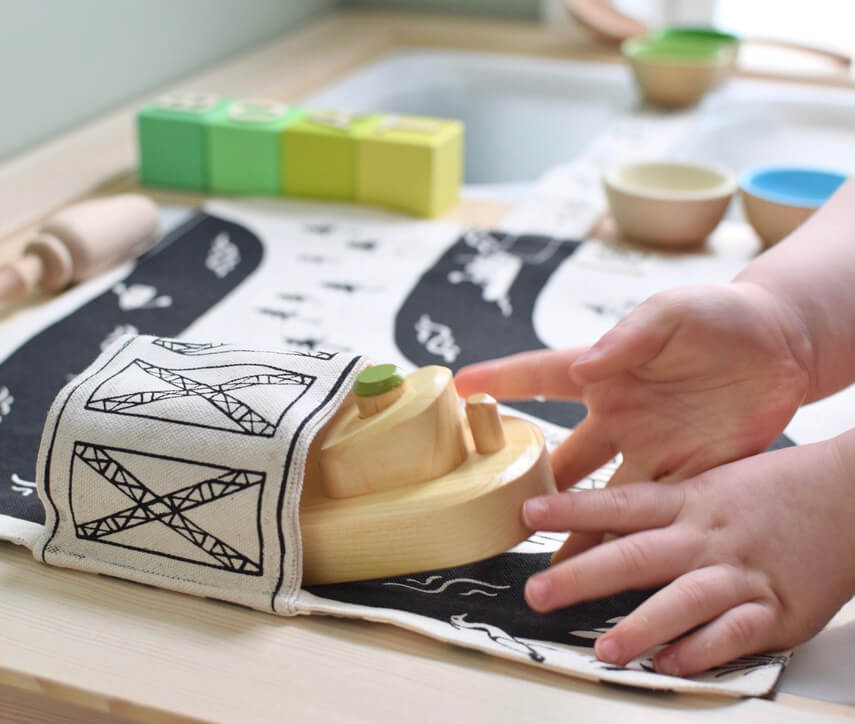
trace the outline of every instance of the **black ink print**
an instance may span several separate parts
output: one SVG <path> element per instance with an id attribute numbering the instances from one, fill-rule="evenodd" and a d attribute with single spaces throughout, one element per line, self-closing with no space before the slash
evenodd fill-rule
<path id="1" fill-rule="evenodd" d="M 516 235 L 470 230 L 446 250 L 433 266 L 422 275 L 398 312 L 395 323 L 395 341 L 404 356 L 417 366 L 440 363 L 457 370 L 466 364 L 545 346 L 533 329 L 533 311 L 538 295 L 560 265 L 575 252 L 579 243 L 532 235 Z M 585 407 L 579 403 L 525 402 L 512 405 L 526 412 L 566 427 L 573 427 L 585 417 Z M 439 360 L 418 338 L 424 338 L 425 319 L 435 326 L 453 330 L 455 352 Z"/>
<path id="2" fill-rule="evenodd" d="M 224 343 L 196 343 L 173 340 L 157 339 L 152 343 L 183 356 L 198 357 L 229 353 L 236 353 L 258 354 L 259 350 L 243 348 Z M 340 352 L 350 351 L 346 348 L 336 345 L 324 345 L 336 350 L 336 352 L 324 351 L 316 348 L 323 342 L 321 340 L 303 339 L 284 337 L 283 341 L 290 346 L 301 347 L 306 347 L 306 350 L 295 349 L 289 350 L 264 350 L 265 354 L 288 356 L 303 356 L 326 361 L 332 360 Z"/>
<path id="3" fill-rule="evenodd" d="M 368 241 L 351 241 L 346 245 L 350 248 L 361 251 L 365 251 L 369 252 L 375 250 L 377 246 L 377 241 L 366 240 Z"/>
<path id="4" fill-rule="evenodd" d="M 76 534 L 78 538 L 227 570 L 237 573 L 256 576 L 262 574 L 260 511 L 261 490 L 266 479 L 263 473 L 218 467 L 195 462 L 78 442 L 74 446 L 70 475 L 70 498 L 75 500 L 74 487 L 85 486 L 94 490 L 84 497 L 90 507 L 98 505 L 97 485 L 86 471 L 94 471 L 100 483 L 117 489 L 134 504 L 95 517 L 78 520 L 80 511 L 72 508 Z M 231 503 L 231 516 L 239 511 L 239 506 L 248 506 L 254 511 L 257 555 L 250 556 L 191 520 L 192 511 L 229 496 L 236 496 L 249 490 L 239 503 Z M 193 479 L 167 493 L 158 494 L 134 472 L 136 468 L 151 469 L 153 460 L 169 463 L 167 468 L 173 476 L 185 465 Z M 151 523 L 157 523 L 179 535 L 187 542 L 178 548 L 172 539 L 158 536 L 127 534 Z M 200 466 L 211 472 L 198 480 Z M 235 529 L 235 536 L 246 536 L 247 530 Z"/>
<path id="5" fill-rule="evenodd" d="M 178 354 L 186 356 L 200 356 L 224 351 L 227 346 L 223 343 L 199 343 L 187 342 L 171 339 L 159 339 L 153 340 L 153 344 Z"/>
<path id="6" fill-rule="evenodd" d="M 288 320 L 296 317 L 298 313 L 291 311 L 292 312 L 281 310 L 261 307 L 256 310 L 263 315 L 269 316 L 283 320 Z"/>
<path id="7" fill-rule="evenodd" d="M 780 665 L 785 668 L 789 663 L 792 657 L 792 653 L 785 654 L 760 654 L 741 657 L 727 664 L 713 668 L 709 671 L 714 674 L 715 678 L 721 678 L 728 675 L 736 673 L 740 673 L 744 676 L 758 669 L 773 665 Z"/>
<path id="8" fill-rule="evenodd" d="M 167 369 L 137 358 L 122 370 L 101 383 L 87 402 L 86 409 L 107 413 L 128 415 L 266 437 L 273 436 L 284 415 L 306 392 L 316 378 L 310 375 L 260 364 L 236 364 L 185 369 Z M 214 424 L 208 419 L 212 407 L 219 413 L 218 424 Z M 274 394 L 271 389 L 261 396 L 256 391 L 260 388 L 278 388 Z"/>
<path id="9" fill-rule="evenodd" d="M 467 613 L 452 616 L 449 622 L 452 627 L 456 629 L 482 632 L 493 642 L 513 651 L 527 654 L 534 663 L 542 663 L 547 659 L 534 646 L 511 635 L 499 628 L 490 624 L 471 622 L 467 620 Z"/>
<path id="10" fill-rule="evenodd" d="M 585 602 L 548 614 L 534 613 L 524 601 L 523 588 L 528 577 L 549 566 L 551 553 L 506 553 L 483 561 L 447 569 L 384 579 L 309 587 L 309 591 L 324 598 L 363 605 L 398 609 L 446 622 L 461 612 L 461 602 L 465 601 L 465 609 L 469 620 L 496 627 L 511 636 L 528 640 L 549 641 L 585 647 L 593 647 L 592 638 L 572 634 L 577 630 L 587 631 L 603 626 L 608 620 L 627 615 L 650 595 L 651 591 L 632 591 L 598 600 Z M 484 592 L 461 596 L 477 588 Z M 484 593 L 495 593 L 499 595 L 489 596 Z"/>
<path id="11" fill-rule="evenodd" d="M 323 282 L 321 286 L 327 289 L 344 292 L 348 294 L 352 294 L 363 288 L 361 285 L 345 282 Z"/>
<path id="12" fill-rule="evenodd" d="M 303 229 L 309 233 L 320 235 L 330 235 L 336 228 L 334 224 L 327 224 L 319 223 L 317 224 L 306 224 Z"/>

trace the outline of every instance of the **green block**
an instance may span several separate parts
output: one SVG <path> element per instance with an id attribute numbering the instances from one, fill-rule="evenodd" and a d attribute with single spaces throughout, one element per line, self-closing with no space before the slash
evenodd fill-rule
<path id="1" fill-rule="evenodd" d="M 356 198 L 357 137 L 375 127 L 378 117 L 374 115 L 360 116 L 344 113 L 320 111 L 307 111 L 303 117 L 285 129 L 282 153 L 282 161 L 284 172 L 284 194 L 289 195 L 324 199 L 351 200 Z"/>
<path id="2" fill-rule="evenodd" d="M 209 188 L 218 193 L 277 195 L 282 193 L 283 178 L 282 169 L 282 139 L 285 128 L 300 118 L 302 111 L 274 101 L 239 101 L 220 111 L 208 122 L 209 156 Z"/>
<path id="3" fill-rule="evenodd" d="M 370 130 L 360 134 L 357 140 L 357 200 L 391 206 L 420 216 L 433 217 L 440 215 L 457 201 L 462 178 L 463 158 L 463 126 L 459 121 L 391 115 L 378 118 Z"/>
<path id="4" fill-rule="evenodd" d="M 137 114 L 137 120 L 140 163 L 140 179 L 143 184 L 193 190 L 207 190 L 208 168 L 208 144 L 206 123 L 228 105 L 228 101 L 211 94 L 187 93 L 174 93 L 160 98 Z"/>

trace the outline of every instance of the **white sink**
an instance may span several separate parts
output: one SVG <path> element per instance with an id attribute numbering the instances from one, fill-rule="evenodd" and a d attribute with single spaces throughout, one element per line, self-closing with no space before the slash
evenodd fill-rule
<path id="1" fill-rule="evenodd" d="M 532 182 L 550 168 L 579 158 L 617 119 L 630 117 L 643 109 L 627 68 L 616 65 L 471 52 L 421 49 L 398 51 L 358 69 L 335 84 L 303 100 L 306 104 L 343 110 L 399 112 L 461 119 L 466 127 L 465 183 L 469 184 L 509 185 Z M 714 162 L 739 172 L 753 165 L 793 163 L 827 167 L 849 173 L 855 172 L 855 91 L 793 84 L 733 79 L 711 95 L 689 115 L 684 131 L 664 154 L 669 157 Z M 681 115 L 644 109 L 665 119 Z"/>
<path id="2" fill-rule="evenodd" d="M 321 92 L 304 99 L 303 103 L 317 107 L 361 112 L 380 111 L 452 118 L 465 122 L 465 180 L 467 184 L 501 184 L 532 181 L 554 165 L 575 159 L 611 119 L 628 112 L 638 101 L 628 70 L 621 66 L 480 53 L 433 50 L 403 50 L 362 67 Z"/>
<path id="3" fill-rule="evenodd" d="M 787 163 L 826 167 L 848 173 L 855 172 L 855 90 L 808 87 L 786 83 L 762 82 L 747 80 L 733 80 L 716 93 L 709 96 L 696 112 L 694 120 L 669 152 L 672 156 L 719 163 L 739 172 L 750 166 Z"/>

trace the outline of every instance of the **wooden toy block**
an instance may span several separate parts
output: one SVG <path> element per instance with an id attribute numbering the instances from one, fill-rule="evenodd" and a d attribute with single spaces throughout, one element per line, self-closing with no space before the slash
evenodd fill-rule
<path id="1" fill-rule="evenodd" d="M 209 119 L 217 115 L 228 105 L 228 101 L 212 94 L 194 93 L 174 93 L 159 98 L 151 105 L 140 111 L 137 117 L 140 161 L 140 179 L 143 184 L 191 190 L 206 190 L 208 185 L 208 138 L 206 125 Z"/>
<path id="2" fill-rule="evenodd" d="M 308 459 L 301 502 L 304 583 L 310 585 L 384 577 L 460 565 L 502 553 L 531 535 L 521 520 L 521 504 L 531 496 L 555 492 L 555 484 L 542 435 L 537 427 L 523 419 L 500 416 L 493 398 L 478 395 L 467 401 L 467 415 L 462 414 L 449 369 L 432 365 L 418 370 L 402 380 L 392 365 L 382 365 L 385 369 L 369 368 L 358 377 L 353 393 L 315 440 Z M 359 398 L 385 398 L 375 412 L 363 407 Z"/>
<path id="3" fill-rule="evenodd" d="M 289 195 L 323 199 L 352 200 L 356 198 L 357 152 L 357 136 L 376 126 L 378 115 L 357 115 L 332 111 L 307 111 L 305 115 L 285 129 L 282 156 L 284 175 L 284 194 Z"/>
<path id="4" fill-rule="evenodd" d="M 282 193 L 283 184 L 282 163 L 282 147 L 283 131 L 303 115 L 301 111 L 278 101 L 259 100 L 235 101 L 208 120 L 209 161 L 209 186 L 212 191 L 218 193 L 278 195 Z"/>
<path id="5" fill-rule="evenodd" d="M 441 214 L 457 201 L 462 177 L 463 125 L 458 121 L 388 115 L 378 119 L 370 130 L 359 136 L 357 143 L 357 174 L 356 197 L 359 201 L 391 206 L 421 216 L 434 217 Z"/>

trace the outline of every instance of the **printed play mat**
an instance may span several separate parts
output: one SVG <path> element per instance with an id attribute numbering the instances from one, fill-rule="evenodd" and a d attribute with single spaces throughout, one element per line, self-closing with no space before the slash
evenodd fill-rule
<path id="1" fill-rule="evenodd" d="M 475 564 L 379 580 L 301 588 L 299 576 L 299 470 L 296 461 L 318 411 L 335 403 L 358 367 L 366 362 L 392 362 L 407 370 L 434 363 L 456 369 L 471 362 L 531 349 L 591 343 L 644 298 L 662 288 L 693 281 L 728 281 L 747 259 L 727 256 L 651 257 L 599 242 L 419 221 L 368 210 L 290 201 L 213 202 L 178 226 L 134 264 L 73 290 L 39 309 L 3 334 L 0 369 L 0 537 L 27 545 L 46 563 L 108 573 L 196 594 L 219 597 L 278 614 L 330 614 L 393 624 L 446 641 L 586 679 L 656 689 L 736 695 L 763 695 L 772 689 L 790 654 L 748 657 L 689 680 L 655 674 L 647 657 L 620 668 L 603 664 L 593 656 L 593 642 L 651 592 L 630 592 L 540 616 L 526 608 L 521 591 L 528 576 L 547 565 L 562 536 L 538 533 L 511 551 Z M 582 405 L 535 401 L 511 407 L 540 421 L 547 439 L 554 445 L 586 414 Z M 233 451 L 232 463 L 206 458 L 205 450 Z M 602 485 L 610 472 L 606 468 L 581 485 Z M 223 509 L 233 512 L 234 526 L 223 525 Z"/>

